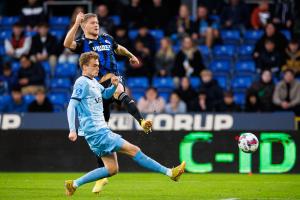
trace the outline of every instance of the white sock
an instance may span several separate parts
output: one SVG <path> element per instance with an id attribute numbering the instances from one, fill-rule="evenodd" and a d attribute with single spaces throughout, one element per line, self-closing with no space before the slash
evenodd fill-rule
<path id="1" fill-rule="evenodd" d="M 167 176 L 171 177 L 172 175 L 172 171 L 169 167 L 166 173 Z"/>
<path id="2" fill-rule="evenodd" d="M 78 184 L 77 186 L 76 181 L 73 181 L 73 187 L 76 188 L 78 187 Z"/>

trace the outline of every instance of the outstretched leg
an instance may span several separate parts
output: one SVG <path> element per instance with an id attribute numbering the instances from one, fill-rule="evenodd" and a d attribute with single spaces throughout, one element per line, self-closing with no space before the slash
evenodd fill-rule
<path id="1" fill-rule="evenodd" d="M 125 141 L 119 152 L 126 154 L 133 158 L 133 160 L 141 166 L 155 172 L 161 173 L 166 175 L 170 177 L 173 181 L 178 181 L 179 177 L 184 173 L 185 163 L 186 162 L 182 162 L 181 165 L 180 165 L 175 168 L 170 169 L 162 165 L 146 155 L 140 150 L 140 148 L 126 141 Z"/>
<path id="2" fill-rule="evenodd" d="M 73 195 L 77 188 L 84 184 L 95 181 L 102 178 L 108 177 L 114 175 L 118 172 L 118 169 L 117 156 L 115 152 L 114 153 L 106 156 L 103 156 L 102 158 L 104 165 L 104 167 L 98 168 L 94 170 L 89 172 L 83 176 L 73 181 L 74 180 L 69 180 L 65 181 L 66 195 L 70 196 Z"/>

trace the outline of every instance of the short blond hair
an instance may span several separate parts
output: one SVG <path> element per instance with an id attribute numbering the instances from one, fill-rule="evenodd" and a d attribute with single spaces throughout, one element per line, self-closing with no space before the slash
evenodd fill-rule
<path id="1" fill-rule="evenodd" d="M 99 59 L 99 55 L 96 53 L 92 51 L 88 52 L 82 53 L 79 59 L 79 64 L 82 70 L 83 66 L 84 65 L 88 65 L 88 64 L 91 59 L 95 59 L 95 60 Z"/>
<path id="2" fill-rule="evenodd" d="M 83 24 L 87 22 L 88 19 L 95 17 L 97 18 L 97 15 L 93 13 L 86 13 L 88 14 L 84 14 L 84 18 L 82 22 Z"/>

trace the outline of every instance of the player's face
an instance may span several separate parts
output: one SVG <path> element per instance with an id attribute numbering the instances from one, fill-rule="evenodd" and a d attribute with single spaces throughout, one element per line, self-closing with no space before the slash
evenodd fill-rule
<path id="1" fill-rule="evenodd" d="M 85 31 L 89 34 L 96 36 L 99 35 L 99 23 L 97 18 L 96 17 L 92 17 L 90 18 L 89 18 L 86 22 L 84 26 Z"/>
<path id="2" fill-rule="evenodd" d="M 98 76 L 99 70 L 99 60 L 97 59 L 91 59 L 88 64 L 88 65 L 85 66 L 85 70 L 87 75 L 91 77 L 94 77 Z"/>

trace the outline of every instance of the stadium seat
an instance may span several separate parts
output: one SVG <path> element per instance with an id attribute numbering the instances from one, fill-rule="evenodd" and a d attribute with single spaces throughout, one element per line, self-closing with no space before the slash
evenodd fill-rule
<path id="1" fill-rule="evenodd" d="M 130 89 L 134 91 L 141 90 L 146 90 L 149 86 L 149 82 L 147 78 L 145 77 L 131 77 L 133 78 L 128 78 L 127 80 L 127 84 Z"/>
<path id="2" fill-rule="evenodd" d="M 32 37 L 38 33 L 34 31 L 28 31 L 24 33 L 26 34 L 25 35 L 28 37 Z"/>
<path id="3" fill-rule="evenodd" d="M 65 34 L 65 30 L 57 29 L 54 29 L 50 30 L 50 33 L 58 39 L 59 41 L 62 40 L 62 39 Z"/>
<path id="4" fill-rule="evenodd" d="M 13 73 L 17 73 L 20 68 L 20 62 L 16 61 L 15 61 L 11 63 L 11 66 Z"/>
<path id="5" fill-rule="evenodd" d="M 118 69 L 122 76 L 125 72 L 126 70 L 126 68 L 125 61 L 117 61 L 117 65 Z"/>
<path id="6" fill-rule="evenodd" d="M 252 45 L 240 45 L 238 48 L 237 54 L 238 56 L 238 60 L 241 60 L 252 59 L 252 55 L 254 50 L 254 46 Z"/>
<path id="7" fill-rule="evenodd" d="M 192 87 L 193 88 L 196 90 L 199 90 L 199 88 L 201 84 L 201 82 L 200 77 L 190 77 L 190 84 Z"/>
<path id="8" fill-rule="evenodd" d="M 58 89 L 69 89 L 67 90 L 71 89 L 71 83 L 70 79 L 66 78 L 55 78 L 50 80 L 50 85 L 51 91 Z"/>
<path id="9" fill-rule="evenodd" d="M 11 101 L 11 96 L 9 95 L 0 95 L 0 112 L 3 111 L 4 107 Z"/>
<path id="10" fill-rule="evenodd" d="M 15 23 L 19 21 L 20 17 L 18 16 L 3 16 L 0 20 L 0 26 L 6 27 L 10 27 Z"/>
<path id="11" fill-rule="evenodd" d="M 205 60 L 205 57 L 210 57 L 211 55 L 211 53 L 210 48 L 209 48 L 205 45 L 199 45 L 198 48 L 199 49 L 201 53 Z"/>
<path id="12" fill-rule="evenodd" d="M 256 72 L 256 67 L 254 61 L 249 60 L 247 61 L 238 61 L 235 65 L 235 73 L 238 74 L 255 74 Z"/>
<path id="13" fill-rule="evenodd" d="M 12 30 L 3 30 L 5 31 L 1 31 L 0 34 L 0 40 L 2 40 L 2 44 L 3 43 L 5 39 L 9 39 L 10 38 L 12 34 Z"/>
<path id="14" fill-rule="evenodd" d="M 133 90 L 132 94 L 132 98 L 137 102 L 139 101 L 141 97 L 143 97 L 145 94 L 145 92 L 140 92 L 142 91 L 138 92 L 134 92 Z"/>
<path id="15" fill-rule="evenodd" d="M 0 45 L 0 56 L 6 55 L 5 54 L 5 50 L 4 45 Z"/>
<path id="16" fill-rule="evenodd" d="M 238 75 L 233 78 L 231 83 L 232 87 L 234 90 L 239 89 L 246 89 L 250 87 L 252 83 L 253 79 L 254 78 L 250 75 Z"/>
<path id="17" fill-rule="evenodd" d="M 221 59 L 232 60 L 234 58 L 235 54 L 235 46 L 233 45 L 216 45 L 213 49 L 213 58 L 216 59 Z"/>
<path id="18" fill-rule="evenodd" d="M 215 60 L 210 63 L 210 67 L 209 67 L 212 71 L 214 73 L 220 73 L 220 72 L 228 74 L 231 72 L 231 65 L 229 61 L 227 60 Z"/>
<path id="19" fill-rule="evenodd" d="M 158 77 L 154 77 L 152 81 L 153 83 L 153 87 L 154 87 L 161 91 L 172 91 L 175 87 L 175 85 L 174 85 L 172 77 L 162 77 L 164 78 Z"/>
<path id="20" fill-rule="evenodd" d="M 51 71 L 51 67 L 48 61 L 45 61 L 41 62 L 41 63 L 47 75 L 50 75 Z"/>
<path id="21" fill-rule="evenodd" d="M 77 72 L 77 66 L 76 64 L 68 63 L 60 63 L 62 64 L 58 64 L 55 69 L 55 76 L 57 77 L 70 78 L 74 78 L 76 76 Z"/>
<path id="22" fill-rule="evenodd" d="M 236 45 L 240 43 L 241 39 L 240 32 L 237 30 L 222 30 L 221 33 L 221 37 L 223 41 L 224 44 L 229 44 Z"/>
<path id="23" fill-rule="evenodd" d="M 263 34 L 263 31 L 261 30 L 247 30 L 246 32 L 245 30 L 244 39 L 244 44 L 255 44 L 255 42 L 259 39 L 260 39 Z"/>
<path id="24" fill-rule="evenodd" d="M 291 32 L 288 30 L 281 30 L 281 33 L 288 39 L 286 40 L 291 40 L 292 36 Z"/>
<path id="25" fill-rule="evenodd" d="M 121 23 L 121 19 L 119 15 L 114 15 L 109 17 L 113 20 L 114 25 L 119 26 Z"/>
<path id="26" fill-rule="evenodd" d="M 138 30 L 129 30 L 128 35 L 131 40 L 135 40 L 135 38 L 136 38 L 138 34 Z"/>
<path id="27" fill-rule="evenodd" d="M 51 17 L 49 21 L 50 22 L 50 26 L 53 27 L 64 27 L 69 26 L 70 22 L 70 18 L 65 16 L 53 16 L 55 17 Z"/>
<path id="28" fill-rule="evenodd" d="M 242 106 L 245 105 L 246 97 L 245 92 L 237 91 L 238 92 L 234 92 L 234 99 L 235 103 Z"/>
<path id="29" fill-rule="evenodd" d="M 169 97 L 170 99 L 171 92 L 162 91 L 158 90 L 158 95 L 164 99 L 166 104 L 168 101 L 169 103 Z M 155 112 L 155 105 L 153 109 L 154 109 Z"/>
<path id="30" fill-rule="evenodd" d="M 70 95 L 69 93 L 50 93 L 48 96 L 49 100 L 50 100 L 54 107 L 54 112 L 61 112 L 65 110 L 65 105 L 68 103 Z"/>
<path id="31" fill-rule="evenodd" d="M 35 100 L 35 96 L 33 95 L 27 94 L 29 95 L 24 95 L 24 97 L 23 97 L 26 104 L 29 104 Z"/>
<path id="32" fill-rule="evenodd" d="M 218 83 L 220 87 L 226 90 L 228 89 L 228 75 L 224 75 L 220 74 L 221 75 L 216 74 L 215 76 L 214 74 L 214 79 L 217 80 Z"/>
<path id="33" fill-rule="evenodd" d="M 157 29 L 152 29 L 151 28 L 150 33 L 158 42 L 164 37 L 164 33 L 163 30 Z"/>

